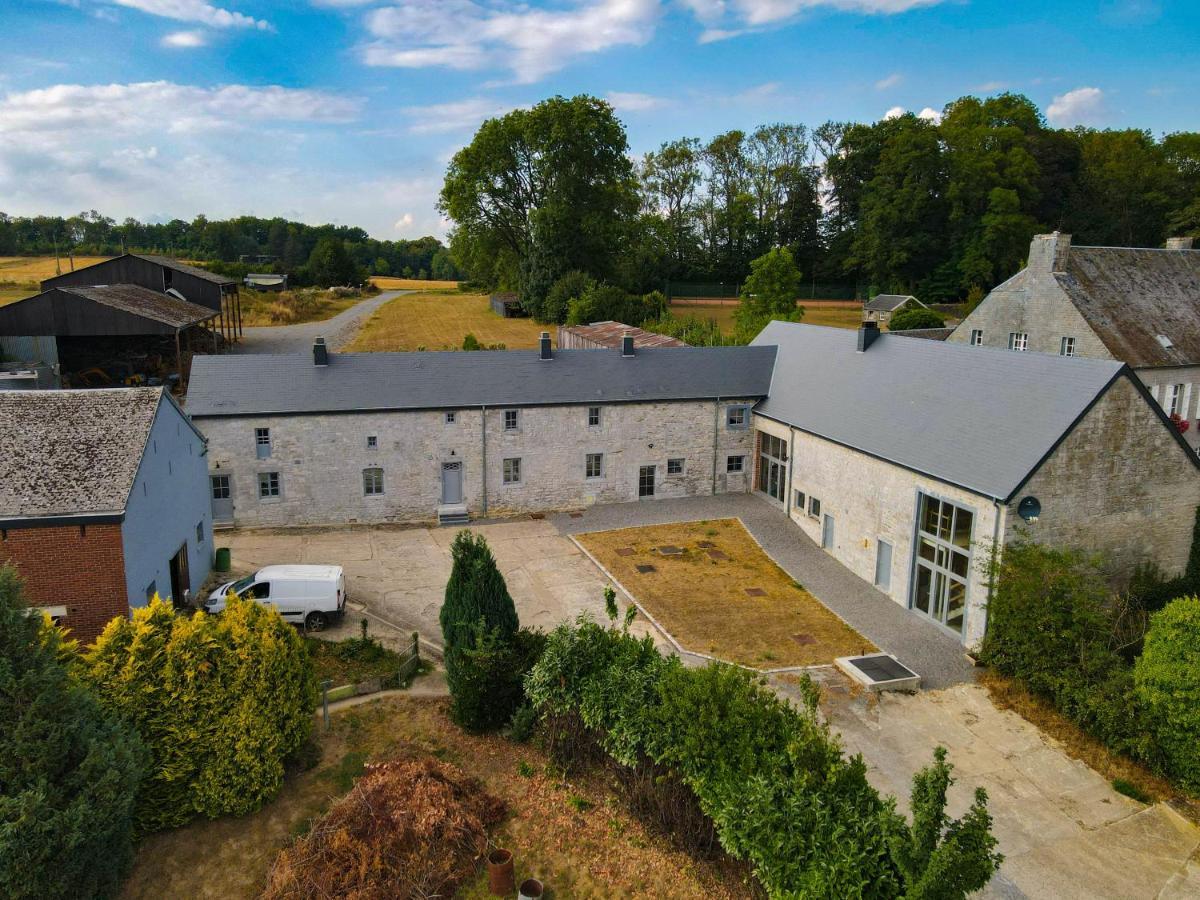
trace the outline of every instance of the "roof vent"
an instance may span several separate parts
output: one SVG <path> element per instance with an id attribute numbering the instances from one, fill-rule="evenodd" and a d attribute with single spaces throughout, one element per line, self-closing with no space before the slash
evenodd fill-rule
<path id="1" fill-rule="evenodd" d="M 319 336 L 315 338 L 313 346 L 313 353 L 314 365 L 319 367 L 328 366 L 329 362 L 327 346 L 323 337 Z"/>
<path id="2" fill-rule="evenodd" d="M 1174 345 L 1170 338 L 1161 334 L 1156 335 L 1157 340 L 1163 348 L 1168 350 L 1172 349 Z"/>
<path id="3" fill-rule="evenodd" d="M 874 653 L 851 657 L 838 657 L 835 661 L 836 666 L 848 676 L 862 685 L 869 691 L 875 692 L 887 690 L 914 691 L 919 690 L 921 678 L 888 653 Z"/>
<path id="4" fill-rule="evenodd" d="M 1189 250 L 1193 249 L 1194 243 L 1193 237 L 1189 236 L 1169 238 L 1166 243 L 1166 249 L 1171 250 Z"/>
<path id="5" fill-rule="evenodd" d="M 878 324 L 872 320 L 867 322 L 863 322 L 858 331 L 857 346 L 857 352 L 865 352 L 877 338 L 880 334 Z"/>
<path id="6" fill-rule="evenodd" d="M 540 338 L 540 359 L 543 361 L 549 361 L 553 358 L 552 354 L 551 341 L 549 332 L 543 331 Z"/>
<path id="7" fill-rule="evenodd" d="M 632 357 L 635 355 L 634 340 L 633 336 L 630 332 L 625 332 L 622 337 L 621 350 L 623 357 Z"/>

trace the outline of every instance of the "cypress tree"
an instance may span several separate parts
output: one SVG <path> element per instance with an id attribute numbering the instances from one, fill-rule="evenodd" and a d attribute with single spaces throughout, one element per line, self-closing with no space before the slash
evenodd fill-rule
<path id="1" fill-rule="evenodd" d="M 114 896 L 133 859 L 133 809 L 149 759 L 145 747 L 119 720 L 105 718 L 95 699 L 71 677 L 64 662 L 73 652 L 57 631 L 45 631 L 41 617 L 26 615 L 19 581 L 11 568 L 0 568 L 0 896 L 11 898 L 66 898 Z"/>
<path id="2" fill-rule="evenodd" d="M 446 587 L 444 603 L 439 615 L 446 652 L 474 647 L 477 629 L 481 620 L 486 631 L 496 631 L 500 641 L 509 642 L 520 626 L 513 601 L 485 538 L 465 529 L 458 532 L 452 544 L 452 571 Z"/>

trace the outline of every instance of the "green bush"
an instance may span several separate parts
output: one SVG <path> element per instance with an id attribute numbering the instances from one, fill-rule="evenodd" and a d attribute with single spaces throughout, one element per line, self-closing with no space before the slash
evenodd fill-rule
<path id="1" fill-rule="evenodd" d="M 452 569 L 444 594 L 444 601 L 439 617 L 447 653 L 470 645 L 481 619 L 486 630 L 499 629 L 501 639 L 507 640 L 518 630 L 519 622 L 513 601 L 485 538 L 462 528 L 456 535 L 451 545 Z"/>
<path id="2" fill-rule="evenodd" d="M 137 735 L 118 720 L 106 717 L 93 697 L 71 677 L 61 657 L 70 656 L 71 648 L 61 644 L 61 635 L 38 617 L 26 615 L 19 582 L 11 568 L 0 568 L 0 896 L 17 900 L 114 896 L 133 859 L 133 807 L 150 759 Z"/>
<path id="3" fill-rule="evenodd" d="M 931 328 L 941 328 L 945 326 L 945 320 L 942 314 L 932 309 L 920 307 L 912 307 L 901 310 L 893 315 L 888 323 L 888 330 L 893 331 L 900 331 Z"/>
<path id="4" fill-rule="evenodd" d="M 152 769 L 138 802 L 137 823 L 145 831 L 183 824 L 194 816 L 242 815 L 258 808 L 276 793 L 283 779 L 284 759 L 301 745 L 311 730 L 317 690 L 310 657 L 299 635 L 273 608 L 231 597 L 222 615 L 177 615 L 170 604 L 156 598 L 146 607 L 134 611 L 132 618 L 114 619 L 83 659 L 81 673 L 107 711 L 132 725 L 152 753 Z"/>
<path id="5" fill-rule="evenodd" d="M 594 279 L 586 273 L 578 270 L 573 270 L 558 278 L 550 288 L 542 306 L 542 316 L 545 323 L 566 324 L 571 301 L 581 296 L 595 285 Z"/>
<path id="6" fill-rule="evenodd" d="M 616 321 L 634 327 L 641 327 L 644 323 L 661 318 L 667 311 L 667 300 L 661 292 L 655 291 L 640 296 L 631 294 L 616 286 L 596 283 L 568 303 L 567 324 L 574 325 L 587 324 L 600 321 Z"/>
<path id="7" fill-rule="evenodd" d="M 1135 664 L 1134 675 L 1137 697 L 1144 706 L 1151 729 L 1164 755 L 1166 767 L 1172 778 L 1192 793 L 1200 794 L 1200 599 L 1193 596 L 1176 599 L 1152 616 L 1142 655 Z"/>
<path id="8" fill-rule="evenodd" d="M 447 679 L 451 697 L 451 718 L 466 730 L 474 732 L 496 730 L 510 723 L 518 710 L 525 702 L 523 679 L 536 662 L 545 643 L 545 636 L 541 632 L 523 629 L 506 639 L 498 629 L 487 630 L 481 622 L 469 646 L 459 648 L 447 656 Z"/>

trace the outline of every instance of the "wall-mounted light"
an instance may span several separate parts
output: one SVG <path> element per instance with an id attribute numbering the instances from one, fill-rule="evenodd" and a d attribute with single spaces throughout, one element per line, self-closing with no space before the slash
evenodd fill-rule
<path id="1" fill-rule="evenodd" d="M 1035 497 L 1031 496 L 1027 496 L 1019 502 L 1017 511 L 1019 516 L 1026 522 L 1032 524 L 1037 522 L 1040 516 L 1041 510 L 1041 506 L 1040 501 Z"/>

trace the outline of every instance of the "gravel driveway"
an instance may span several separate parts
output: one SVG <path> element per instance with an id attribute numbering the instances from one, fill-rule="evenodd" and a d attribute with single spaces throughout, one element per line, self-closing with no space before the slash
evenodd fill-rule
<path id="1" fill-rule="evenodd" d="M 253 327 L 245 328 L 242 340 L 231 348 L 231 352 L 245 354 L 297 353 L 309 351 L 315 338 L 323 336 L 331 350 L 339 350 L 353 339 L 362 325 L 377 310 L 392 299 L 414 291 L 396 291 L 386 291 L 374 297 L 362 301 L 333 317 L 322 321 L 294 325 Z"/>

